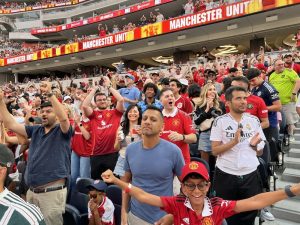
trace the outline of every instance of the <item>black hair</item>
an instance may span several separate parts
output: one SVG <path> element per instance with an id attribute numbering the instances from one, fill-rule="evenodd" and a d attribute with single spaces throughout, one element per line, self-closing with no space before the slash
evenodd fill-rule
<path id="1" fill-rule="evenodd" d="M 225 97 L 226 101 L 231 101 L 233 97 L 233 94 L 231 94 L 235 91 L 239 91 L 247 93 L 247 90 L 242 87 L 238 86 L 233 86 L 229 88 L 228 88 L 225 93 Z"/>
<path id="2" fill-rule="evenodd" d="M 180 89 L 179 93 L 181 91 L 182 85 L 179 80 L 175 79 L 171 79 L 169 82 L 169 83 L 174 82 L 176 83 L 176 86 L 180 88 Z"/>
<path id="3" fill-rule="evenodd" d="M 96 97 L 99 96 L 105 96 L 107 98 L 106 94 L 102 93 L 103 92 L 99 92 L 95 94 L 94 97 L 94 102 L 96 102 Z"/>
<path id="4" fill-rule="evenodd" d="M 47 107 L 52 107 L 52 103 L 48 101 L 44 102 L 43 102 L 40 107 L 41 109 Z"/>
<path id="5" fill-rule="evenodd" d="M 247 71 L 246 76 L 248 79 L 249 80 L 254 79 L 252 78 L 258 77 L 261 73 L 261 71 L 259 69 L 255 68 L 251 68 Z"/>
<path id="6" fill-rule="evenodd" d="M 200 86 L 197 84 L 193 84 L 189 86 L 188 89 L 188 96 L 191 98 L 198 97 L 200 96 L 201 90 Z"/>
<path id="7" fill-rule="evenodd" d="M 235 72 L 239 71 L 238 70 L 237 68 L 233 67 L 229 69 L 229 71 L 230 73 Z"/>
<path id="8" fill-rule="evenodd" d="M 225 93 L 228 88 L 231 87 L 232 78 L 230 77 L 225 77 L 222 82 L 223 84 L 223 88 L 222 92 Z"/>
<path id="9" fill-rule="evenodd" d="M 172 91 L 172 89 L 170 88 L 163 88 L 160 92 L 160 94 L 159 98 L 161 98 L 161 96 L 162 96 L 164 92 L 169 91 L 173 92 Z"/>
<path id="10" fill-rule="evenodd" d="M 238 77 L 234 77 L 233 76 L 232 81 L 242 82 L 248 85 L 248 88 L 246 89 L 249 89 L 250 84 L 248 79 L 244 76 L 236 76 Z"/>
<path id="11" fill-rule="evenodd" d="M 149 105 L 145 111 L 144 110 L 144 114 L 147 110 L 151 110 L 158 111 L 162 119 L 164 118 L 163 113 L 162 115 L 162 110 L 152 105 Z"/>
<path id="12" fill-rule="evenodd" d="M 155 95 L 157 94 L 158 90 L 157 86 L 153 83 L 150 82 L 150 83 L 145 84 L 143 88 L 143 93 L 145 93 L 148 88 L 153 88 Z"/>
<path id="13" fill-rule="evenodd" d="M 138 105 L 134 104 L 130 105 L 129 105 L 124 114 L 124 119 L 121 124 L 122 128 L 122 130 L 125 136 L 127 136 L 128 135 L 130 130 L 129 131 L 130 122 L 128 118 L 128 115 L 129 111 L 135 107 L 137 107 L 137 108 L 139 112 L 138 125 L 142 124 L 141 123 L 142 117 L 142 113 L 141 109 Z"/>
<path id="14" fill-rule="evenodd" d="M 182 183 L 183 183 L 190 178 L 193 179 L 204 179 L 200 174 L 196 173 L 191 173 L 184 177 L 183 181 L 182 179 Z"/>

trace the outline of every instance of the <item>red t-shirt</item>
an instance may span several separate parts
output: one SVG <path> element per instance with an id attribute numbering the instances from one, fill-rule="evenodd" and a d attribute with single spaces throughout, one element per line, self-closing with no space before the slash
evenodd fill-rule
<path id="1" fill-rule="evenodd" d="M 92 142 L 94 147 L 91 155 L 102 155 L 109 154 L 115 152 L 114 146 L 116 135 L 116 133 L 120 123 L 120 120 L 123 114 L 116 109 L 107 109 L 105 110 L 94 110 L 92 114 L 89 116 L 91 127 L 91 140 Z"/>
<path id="2" fill-rule="evenodd" d="M 71 145 L 72 150 L 76 152 L 77 155 L 85 157 L 89 157 L 92 154 L 93 146 L 91 139 L 87 140 L 83 137 L 82 133 L 79 127 L 76 124 L 74 134 L 72 138 Z M 89 121 L 87 122 L 82 122 L 84 121 L 80 122 L 89 133 L 91 129 Z"/>
<path id="3" fill-rule="evenodd" d="M 292 63 L 291 66 L 287 66 L 287 64 L 285 64 L 285 67 L 291 69 L 292 67 L 294 71 L 298 74 L 300 74 L 300 65 L 296 63 Z"/>
<path id="4" fill-rule="evenodd" d="M 181 150 L 186 164 L 190 162 L 190 158 L 189 145 L 183 141 L 180 141 L 172 142 L 168 137 L 172 130 L 173 131 L 177 132 L 177 133 L 186 135 L 194 133 L 195 135 L 196 131 L 193 129 L 192 122 L 192 121 L 189 115 L 188 115 L 184 112 L 180 110 L 178 110 L 176 114 L 173 116 L 164 116 L 164 130 L 161 136 L 161 138 L 176 144 Z"/>
<path id="5" fill-rule="evenodd" d="M 267 71 L 268 68 L 263 65 L 265 64 L 259 63 L 261 64 L 256 64 L 255 67 L 260 70 L 263 71 L 261 70 L 266 71 Z"/>
<path id="6" fill-rule="evenodd" d="M 221 199 L 216 197 L 211 199 L 205 198 L 203 210 L 202 215 L 197 215 L 194 210 L 193 210 L 189 201 L 185 196 L 173 196 L 171 197 L 160 197 L 164 205 L 161 209 L 174 216 L 174 225 L 193 225 L 200 224 L 204 225 L 208 224 L 213 225 L 221 225 L 224 219 L 233 215 L 237 213 L 234 210 L 237 201 L 230 201 Z"/>
<path id="7" fill-rule="evenodd" d="M 247 99 L 247 107 L 246 112 L 259 118 L 259 119 L 264 118 L 268 118 L 268 111 L 265 103 L 263 99 L 259 97 L 254 95 L 250 95 Z M 221 99 L 224 103 L 226 102 L 225 97 L 225 95 L 221 95 L 220 97 Z M 226 113 L 229 113 L 230 111 L 228 106 L 226 106 Z"/>
<path id="8" fill-rule="evenodd" d="M 105 37 L 106 35 L 106 30 L 100 30 L 99 33 L 99 37 Z"/>
<path id="9" fill-rule="evenodd" d="M 187 114 L 191 114 L 193 111 L 193 106 L 191 102 L 188 98 L 181 96 L 176 100 L 175 105 L 176 107 L 181 110 L 187 113 Z"/>
<path id="10" fill-rule="evenodd" d="M 259 118 L 259 119 L 264 118 L 268 118 L 268 111 L 265 103 L 263 99 L 259 97 L 254 95 L 250 95 L 247 99 L 247 108 L 246 112 L 250 113 L 250 114 L 255 116 Z"/>

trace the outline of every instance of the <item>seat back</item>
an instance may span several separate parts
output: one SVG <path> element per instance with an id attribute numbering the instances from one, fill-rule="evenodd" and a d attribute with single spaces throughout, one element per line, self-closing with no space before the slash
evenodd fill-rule
<path id="1" fill-rule="evenodd" d="M 121 225 L 121 205 L 115 204 L 114 203 L 115 210 L 114 208 L 114 213 L 115 225 Z"/>
<path id="2" fill-rule="evenodd" d="M 66 225 L 80 225 L 80 214 L 78 210 L 74 207 L 68 204 L 66 204 L 65 213 L 63 215 L 63 224 Z"/>
<path id="3" fill-rule="evenodd" d="M 114 203 L 112 204 L 122 205 L 122 189 L 116 185 L 112 185 L 108 186 L 108 187 L 106 191 L 106 196 Z"/>

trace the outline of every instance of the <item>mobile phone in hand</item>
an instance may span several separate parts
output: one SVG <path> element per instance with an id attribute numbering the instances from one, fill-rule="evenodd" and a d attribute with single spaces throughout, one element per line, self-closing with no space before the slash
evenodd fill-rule
<path id="1" fill-rule="evenodd" d="M 239 129 L 243 129 L 243 127 L 241 123 L 238 125 L 238 127 Z M 241 136 L 243 136 L 244 135 L 243 130 L 241 130 Z"/>

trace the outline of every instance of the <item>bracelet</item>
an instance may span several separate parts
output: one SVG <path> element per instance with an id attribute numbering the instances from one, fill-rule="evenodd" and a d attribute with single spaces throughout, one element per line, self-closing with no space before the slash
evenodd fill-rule
<path id="1" fill-rule="evenodd" d="M 53 96 L 53 93 L 51 92 L 49 93 L 47 93 L 47 97 L 49 98 Z"/>
<path id="2" fill-rule="evenodd" d="M 185 136 L 186 135 L 182 134 L 183 139 L 181 140 L 184 141 L 185 140 Z"/>
<path id="3" fill-rule="evenodd" d="M 296 93 L 292 93 L 292 95 L 296 95 Z"/>
<path id="4" fill-rule="evenodd" d="M 254 145 L 250 144 L 250 147 L 255 148 L 257 148 L 257 145 Z"/>
<path id="5" fill-rule="evenodd" d="M 125 193 L 129 193 L 131 191 L 132 185 L 130 182 L 124 191 Z"/>
<path id="6" fill-rule="evenodd" d="M 285 193 L 289 198 L 297 196 L 291 191 L 290 187 L 291 189 L 291 185 L 286 185 L 284 189 Z"/>

